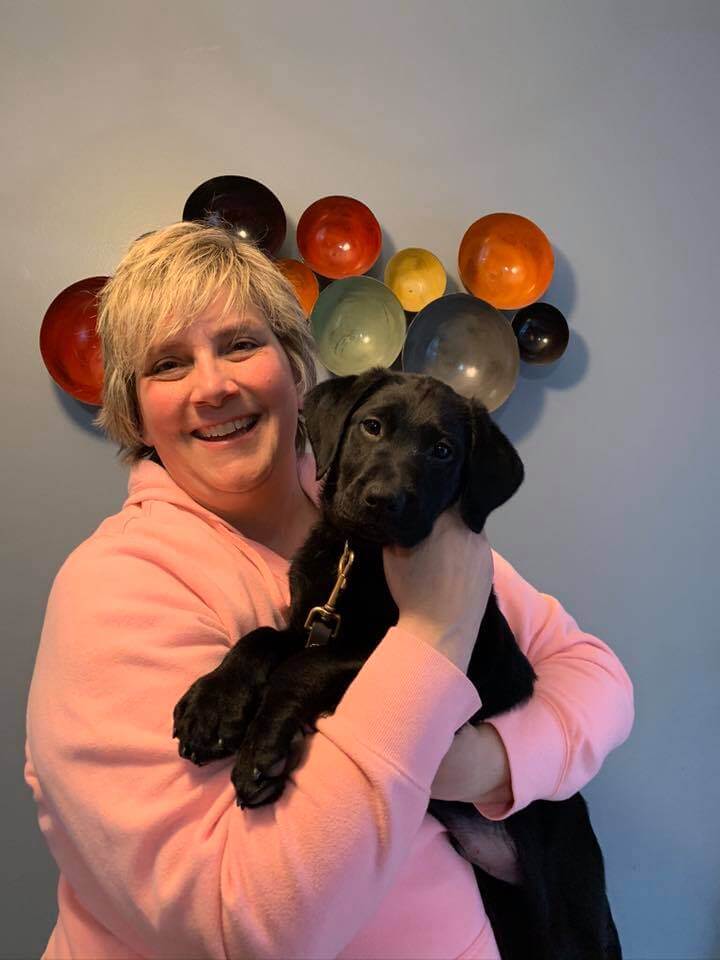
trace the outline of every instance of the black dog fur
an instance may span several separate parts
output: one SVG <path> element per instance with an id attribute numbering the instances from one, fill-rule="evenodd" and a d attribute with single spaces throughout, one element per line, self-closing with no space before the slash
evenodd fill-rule
<path id="1" fill-rule="evenodd" d="M 320 716 L 331 714 L 369 655 L 399 615 L 383 575 L 382 546 L 391 542 L 411 547 L 428 535 L 437 516 L 456 501 L 469 528 L 481 532 L 489 513 L 512 496 L 523 479 L 523 466 L 515 450 L 479 404 L 465 400 L 434 378 L 374 370 L 360 376 L 340 378 L 320 384 L 306 397 L 305 418 L 320 478 L 326 478 L 321 499 L 322 518 L 293 559 L 290 572 L 291 606 L 287 630 L 262 627 L 240 639 L 216 670 L 195 682 L 176 706 L 174 717 L 181 755 L 199 764 L 237 753 L 232 775 L 240 806 L 251 807 L 276 801 L 298 759 L 298 742 Z M 605 891 L 604 864 L 583 798 L 578 794 L 564 801 L 537 801 L 498 824 L 485 820 L 472 804 L 431 800 L 428 811 L 445 825 L 457 850 L 470 859 L 503 960 L 621 960 L 621 949 Z M 470 722 L 476 723 L 520 704 L 531 697 L 535 674 L 519 648 L 492 591 L 467 671 L 484 704 Z M 348 539 L 356 559 L 337 607 L 343 619 L 340 634 L 323 647 L 306 648 L 305 619 L 310 608 L 326 603 L 335 582 L 338 560 Z M 513 878 L 465 852 L 498 832 L 518 873 Z"/>

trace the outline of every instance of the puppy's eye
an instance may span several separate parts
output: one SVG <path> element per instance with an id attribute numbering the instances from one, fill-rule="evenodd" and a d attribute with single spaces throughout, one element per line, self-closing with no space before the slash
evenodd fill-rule
<path id="1" fill-rule="evenodd" d="M 435 458 L 441 460 L 447 460 L 453 455 L 453 451 L 449 444 L 442 441 L 439 441 L 434 445 L 432 453 Z"/>
<path id="2" fill-rule="evenodd" d="M 371 417 L 364 419 L 361 423 L 361 427 L 366 434 L 375 437 L 380 435 L 382 428 L 381 422 L 378 419 Z"/>

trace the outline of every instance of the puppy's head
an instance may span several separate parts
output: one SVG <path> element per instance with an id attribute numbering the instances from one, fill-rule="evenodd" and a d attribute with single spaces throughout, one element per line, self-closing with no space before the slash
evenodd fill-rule
<path id="1" fill-rule="evenodd" d="M 523 480 L 523 467 L 515 449 L 492 421 L 482 405 L 459 396 L 449 386 L 431 377 L 376 369 L 359 376 L 341 377 L 321 383 L 306 396 L 304 410 L 308 434 L 316 458 L 318 478 L 325 478 L 323 498 L 329 517 L 348 533 L 383 544 L 394 543 L 411 547 L 428 535 L 438 515 L 459 499 L 462 518 L 476 533 L 483 529 L 488 513 L 511 497 Z"/>

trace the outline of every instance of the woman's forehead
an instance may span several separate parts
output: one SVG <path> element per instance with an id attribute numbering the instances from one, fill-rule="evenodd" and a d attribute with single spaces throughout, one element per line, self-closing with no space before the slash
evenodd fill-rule
<path id="1" fill-rule="evenodd" d="M 147 344 L 146 352 L 151 352 L 160 347 L 167 347 L 200 339 L 215 338 L 241 331 L 266 330 L 269 326 L 262 310 L 250 302 L 239 307 L 228 303 L 220 294 L 210 304 L 198 311 L 175 312 L 159 320 Z"/>

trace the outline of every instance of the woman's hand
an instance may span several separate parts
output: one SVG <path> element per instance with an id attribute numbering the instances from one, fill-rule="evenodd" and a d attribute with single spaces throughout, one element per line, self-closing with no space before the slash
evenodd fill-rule
<path id="1" fill-rule="evenodd" d="M 493 808 L 493 815 L 500 815 L 512 805 L 513 797 L 508 759 L 502 739 L 490 723 L 482 723 L 477 726 L 466 724 L 458 731 L 449 750 L 440 764 L 431 788 L 431 799 L 467 802 Z"/>
<path id="2" fill-rule="evenodd" d="M 439 516 L 429 536 L 413 548 L 394 546 L 384 548 L 383 555 L 386 581 L 399 610 L 399 626 L 438 649 L 462 670 L 466 672 L 492 586 L 493 564 L 491 549 L 484 533 L 474 534 L 461 519 L 454 506 Z"/>

